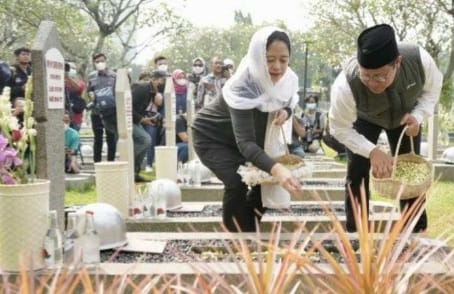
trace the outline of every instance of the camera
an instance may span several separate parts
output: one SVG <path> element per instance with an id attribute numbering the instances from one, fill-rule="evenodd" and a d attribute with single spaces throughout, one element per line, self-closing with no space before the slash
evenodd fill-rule
<path id="1" fill-rule="evenodd" d="M 152 122 L 157 125 L 160 126 L 163 124 L 163 117 L 161 113 L 153 111 L 146 113 L 146 117 L 147 117 L 151 118 Z"/>
<path id="2" fill-rule="evenodd" d="M 223 65 L 222 68 L 223 71 L 226 71 L 234 68 L 233 67 L 231 64 L 226 64 L 228 65 Z"/>

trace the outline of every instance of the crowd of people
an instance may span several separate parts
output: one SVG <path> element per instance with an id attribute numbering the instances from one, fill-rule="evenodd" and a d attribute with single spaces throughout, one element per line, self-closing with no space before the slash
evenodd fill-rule
<path id="1" fill-rule="evenodd" d="M 300 105 L 298 77 L 289 66 L 292 52 L 291 41 L 287 32 L 275 27 L 265 27 L 258 30 L 251 39 L 248 51 L 236 69 L 233 60 L 214 56 L 208 66 L 202 57 L 193 58 L 191 73 L 181 69 L 169 70 L 169 60 L 163 56 L 155 57 L 153 69 L 142 73 L 137 81 L 131 81 L 133 121 L 134 165 L 136 182 L 146 181 L 139 175 L 142 170 L 150 171 L 153 167 L 155 146 L 165 144 L 165 105 L 163 97 L 166 79 L 171 76 L 175 88 L 176 120 L 176 143 L 178 147 L 178 162 L 188 161 L 188 127 L 192 128 L 194 149 L 201 162 L 213 172 L 224 184 L 223 221 L 229 231 L 255 231 L 266 208 L 266 198 L 275 193 L 298 195 L 301 191 L 301 183 L 284 164 L 277 162 L 274 158 L 286 152 L 274 146 L 279 140 L 273 136 L 281 133 L 269 131 L 276 128 L 283 130 L 289 126 L 287 148 L 294 154 L 304 158 L 307 153 L 316 153 L 328 146 L 347 159 L 347 173 L 345 189 L 346 227 L 351 232 L 356 230 L 354 200 L 361 202 L 360 192 L 364 183 L 367 203 L 369 199 L 369 170 L 377 177 L 389 177 L 393 163 L 392 154 L 409 152 L 409 140 L 404 140 L 400 150 L 395 150 L 397 139 L 406 125 L 406 136 L 415 137 L 415 153 L 419 153 L 421 123 L 432 113 L 440 95 L 442 76 L 431 56 L 422 48 L 416 45 L 397 42 L 393 28 L 385 23 L 365 29 L 356 40 L 357 54 L 344 62 L 343 68 L 332 86 L 329 113 L 324 113 L 318 108 L 319 96 L 309 94 Z M 68 63 L 65 69 L 65 116 L 66 172 L 79 172 L 75 156 L 79 150 L 78 136 L 84 111 L 89 111 L 94 137 L 94 162 L 100 162 L 105 131 L 107 146 L 107 160 L 114 161 L 118 136 L 115 91 L 116 74 L 108 66 L 107 55 L 99 52 L 92 57 L 94 70 L 84 82 L 74 63 Z M 20 117 L 25 84 L 31 72 L 30 61 L 30 49 L 20 48 L 15 51 L 16 63 L 7 69 L 0 63 L 0 75 L 10 68 L 11 78 L 0 86 L 11 86 L 11 102 L 15 113 Z M 247 161 L 277 178 L 279 188 L 259 185 L 247 187 L 236 170 Z M 376 147 L 379 134 L 385 130 L 391 147 L 391 155 Z M 191 123 L 186 117 L 188 95 L 194 98 L 197 115 Z M 419 233 L 427 228 L 427 218 L 424 212 L 413 229 Z M 401 201 L 402 208 L 413 204 L 416 198 Z"/>

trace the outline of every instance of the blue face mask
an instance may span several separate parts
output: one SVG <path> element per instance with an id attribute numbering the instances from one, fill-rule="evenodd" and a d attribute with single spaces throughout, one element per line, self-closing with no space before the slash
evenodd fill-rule
<path id="1" fill-rule="evenodd" d="M 310 110 L 315 110 L 317 106 L 316 103 L 307 103 L 306 106 L 307 109 Z"/>

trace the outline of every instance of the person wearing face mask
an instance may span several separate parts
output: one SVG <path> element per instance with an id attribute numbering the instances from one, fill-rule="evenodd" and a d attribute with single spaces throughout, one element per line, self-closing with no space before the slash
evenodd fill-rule
<path id="1" fill-rule="evenodd" d="M 223 75 L 223 61 L 220 57 L 216 56 L 211 59 L 211 66 L 212 72 L 205 76 L 201 78 L 200 82 L 198 86 L 196 101 L 196 109 L 200 109 L 200 108 L 209 104 L 213 101 L 217 99 L 222 93 L 222 89 L 227 79 Z"/>
<path id="2" fill-rule="evenodd" d="M 206 75 L 205 61 L 202 57 L 198 57 L 192 60 L 192 69 L 191 73 L 187 76 L 189 83 L 189 87 L 192 91 L 192 97 L 197 97 L 197 89 L 200 81 L 203 76 Z"/>
<path id="3" fill-rule="evenodd" d="M 188 80 L 186 79 L 186 75 L 184 71 L 180 69 L 176 69 L 172 74 L 172 77 L 174 85 L 176 98 L 176 114 L 181 114 L 186 113 L 187 104 L 187 100 Z"/>
<path id="4" fill-rule="evenodd" d="M 93 99 L 94 106 L 91 110 L 91 117 L 90 115 L 94 137 L 94 162 L 98 162 L 102 160 L 101 155 L 102 149 L 104 128 L 106 133 L 107 151 L 107 161 L 115 161 L 116 145 L 118 136 L 116 110 L 115 93 L 115 86 L 116 76 L 114 72 L 110 71 L 107 67 L 105 54 L 101 53 L 95 53 L 92 58 L 95 70 L 89 74 L 88 79 L 87 93 L 91 100 Z"/>
<path id="5" fill-rule="evenodd" d="M 68 173 L 76 173 L 74 174 L 80 173 L 80 169 L 77 163 L 77 157 L 76 157 L 80 144 L 80 137 L 78 132 L 72 128 L 70 126 L 71 119 L 69 114 L 65 113 L 63 118 L 65 137 L 65 172 Z"/>
<path id="6" fill-rule="evenodd" d="M 162 56 L 158 56 L 154 59 L 155 69 L 157 71 L 159 71 L 167 73 L 169 72 L 168 69 L 168 61 L 166 57 Z"/>
<path id="7" fill-rule="evenodd" d="M 370 171 L 376 178 L 390 178 L 393 167 L 393 155 L 398 154 L 409 153 L 411 149 L 411 140 L 413 140 L 415 153 L 419 155 L 421 134 L 421 123 L 433 114 L 440 95 L 442 84 L 442 76 L 433 59 L 426 50 L 414 44 L 397 42 L 393 28 L 387 24 L 381 24 L 367 28 L 357 37 L 357 55 L 346 60 L 331 89 L 331 103 L 329 113 L 330 133 L 347 148 L 347 172 L 345 196 L 346 228 L 349 232 L 357 231 L 354 212 L 362 208 L 352 206 L 351 195 L 360 204 L 362 191 L 365 191 L 366 204 L 368 217 L 370 191 L 369 186 Z M 427 216 L 424 210 L 416 222 L 412 232 L 418 233 L 423 232 L 427 229 Z M 386 133 L 392 154 L 382 151 L 376 144 L 383 129 Z M 425 194 L 410 199 L 400 200 L 401 209 L 412 204 L 419 198 L 425 198 Z M 405 126 L 407 126 L 400 149 L 396 150 L 398 140 Z"/>
<path id="8" fill-rule="evenodd" d="M 311 95 L 305 98 L 305 112 L 303 112 L 300 119 L 299 118 L 294 127 L 295 128 L 300 127 L 305 130 L 299 134 L 303 146 L 306 153 L 317 153 L 320 148 L 320 142 L 322 135 L 324 126 L 324 122 L 321 118 L 322 113 L 317 110 L 318 100 L 318 96 L 314 95 Z"/>
<path id="9" fill-rule="evenodd" d="M 155 141 L 146 130 L 159 124 L 158 119 L 159 113 L 151 110 L 149 107 L 152 105 L 158 105 L 162 104 L 162 100 L 159 99 L 158 86 L 163 83 L 166 77 L 166 73 L 161 71 L 155 71 L 150 74 L 150 79 L 135 83 L 131 86 L 132 92 L 132 104 L 133 126 L 134 159 L 135 182 L 142 182 L 147 181 L 138 174 L 140 174 L 142 163 L 150 148 L 154 148 L 155 144 L 151 144 Z"/>

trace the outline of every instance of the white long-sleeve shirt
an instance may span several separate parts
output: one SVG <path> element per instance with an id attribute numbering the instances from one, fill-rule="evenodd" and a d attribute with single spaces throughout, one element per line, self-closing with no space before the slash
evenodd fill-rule
<path id="1" fill-rule="evenodd" d="M 344 72 L 342 71 L 335 80 L 331 90 L 331 100 L 329 113 L 330 131 L 335 138 L 353 152 L 362 156 L 368 158 L 370 153 L 376 146 L 353 128 L 353 124 L 357 119 L 357 114 L 356 103 L 351 89 Z M 420 97 L 417 98 L 417 104 L 411 113 L 420 124 L 428 117 L 433 114 L 436 103 L 438 102 L 441 90 L 443 76 L 432 58 L 427 51 L 420 47 L 419 48 L 420 55 L 425 77 L 425 82 Z"/>

